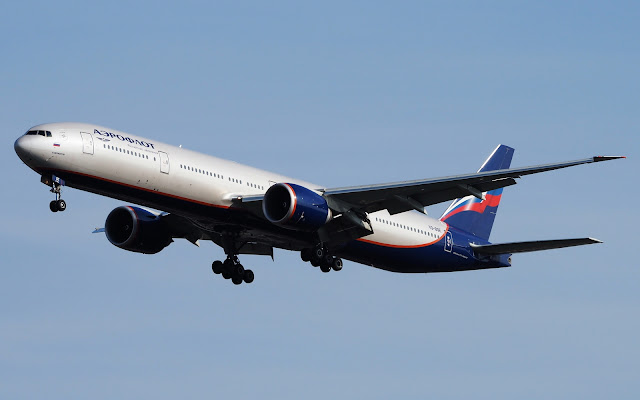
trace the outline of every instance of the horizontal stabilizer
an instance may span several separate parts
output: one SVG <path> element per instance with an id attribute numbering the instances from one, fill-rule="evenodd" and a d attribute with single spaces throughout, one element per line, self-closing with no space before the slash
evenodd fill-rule
<path id="1" fill-rule="evenodd" d="M 539 251 L 560 248 L 591 244 L 602 243 L 601 241 L 593 238 L 578 238 L 576 239 L 544 240 L 536 241 L 518 242 L 498 244 L 480 245 L 471 244 L 472 249 L 478 253 L 490 255 L 505 254 Z"/>

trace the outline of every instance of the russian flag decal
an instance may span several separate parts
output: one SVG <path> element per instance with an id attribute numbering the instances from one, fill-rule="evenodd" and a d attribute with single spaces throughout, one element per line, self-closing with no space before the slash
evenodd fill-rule
<path id="1" fill-rule="evenodd" d="M 53 146 L 56 147 L 60 147 L 60 144 L 58 143 L 54 143 Z"/>

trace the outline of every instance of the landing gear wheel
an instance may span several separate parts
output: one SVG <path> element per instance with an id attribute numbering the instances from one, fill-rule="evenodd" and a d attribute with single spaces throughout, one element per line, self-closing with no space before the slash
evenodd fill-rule
<path id="1" fill-rule="evenodd" d="M 335 271 L 339 271 L 342 269 L 343 265 L 343 263 L 341 259 L 337 257 L 335 259 L 334 257 L 332 264 L 331 263 L 331 268 Z"/>
<path id="2" fill-rule="evenodd" d="M 222 271 L 223 265 L 221 261 L 217 260 L 212 263 L 212 270 L 214 274 L 220 274 Z"/>
<path id="3" fill-rule="evenodd" d="M 252 283 L 254 280 L 254 274 L 252 270 L 245 270 L 243 275 L 243 279 L 245 283 Z"/>
<path id="4" fill-rule="evenodd" d="M 244 275 L 244 271 L 245 271 L 244 267 L 240 264 L 236 264 L 234 267 L 233 272 L 234 276 L 240 277 L 242 280 L 242 278 Z"/>
<path id="5" fill-rule="evenodd" d="M 330 272 L 331 270 L 331 266 L 327 264 L 323 264 L 320 266 L 320 270 L 325 273 Z"/>
<path id="6" fill-rule="evenodd" d="M 232 278 L 232 282 L 236 285 L 240 285 L 243 281 L 242 277 L 238 276 L 236 276 Z"/>
<path id="7" fill-rule="evenodd" d="M 58 210 L 58 208 L 57 201 L 53 200 L 55 201 L 51 201 L 49 205 L 51 211 L 53 212 L 57 212 Z"/>
<path id="8" fill-rule="evenodd" d="M 312 250 L 308 248 L 306 248 L 301 250 L 301 259 L 305 262 L 307 262 L 311 260 L 312 256 Z"/>
<path id="9" fill-rule="evenodd" d="M 317 246 L 314 250 L 313 254 L 313 258 L 317 259 L 318 260 L 322 260 L 324 257 L 326 253 L 325 249 L 321 246 Z"/>
<path id="10" fill-rule="evenodd" d="M 332 266 L 334 261 L 334 257 L 329 254 L 326 254 L 325 256 L 322 264 L 323 264 L 327 265 L 331 267 Z"/>
<path id="11" fill-rule="evenodd" d="M 65 201 L 61 199 L 60 199 L 56 201 L 56 203 L 58 211 L 65 211 L 67 206 Z"/>

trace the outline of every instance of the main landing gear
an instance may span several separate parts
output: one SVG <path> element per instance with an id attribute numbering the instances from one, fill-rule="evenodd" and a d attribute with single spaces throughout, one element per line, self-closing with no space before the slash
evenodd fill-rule
<path id="1" fill-rule="evenodd" d="M 246 283 L 250 283 L 254 281 L 254 274 L 252 270 L 244 268 L 240 263 L 236 255 L 232 256 L 228 256 L 224 262 L 217 260 L 212 263 L 212 271 L 216 274 L 221 274 L 224 279 L 230 279 L 235 285 L 239 285 L 244 282 Z"/>
<path id="2" fill-rule="evenodd" d="M 49 207 L 52 212 L 65 211 L 67 207 L 66 203 L 61 197 L 61 191 L 62 185 L 52 180 L 50 191 L 55 194 L 56 200 L 50 201 Z"/>
<path id="3" fill-rule="evenodd" d="M 212 271 L 216 274 L 221 274 L 224 279 L 230 279 L 235 285 L 239 285 L 244 282 L 246 283 L 250 283 L 254 281 L 254 274 L 252 270 L 244 268 L 240 263 L 237 256 L 238 252 L 238 240 L 237 233 L 229 232 L 222 233 L 222 246 L 227 254 L 227 258 L 224 262 L 217 260 L 212 263 Z"/>
<path id="4" fill-rule="evenodd" d="M 306 248 L 301 251 L 301 257 L 303 261 L 311 263 L 314 267 L 320 267 L 321 271 L 326 273 L 332 270 L 339 271 L 343 268 L 343 263 L 341 259 L 330 254 L 329 250 L 324 245 L 320 244 L 312 248 Z"/>

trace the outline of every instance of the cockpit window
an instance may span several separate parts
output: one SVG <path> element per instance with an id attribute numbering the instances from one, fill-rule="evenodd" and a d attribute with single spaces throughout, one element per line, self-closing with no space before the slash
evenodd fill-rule
<path id="1" fill-rule="evenodd" d="M 26 135 L 37 135 L 49 137 L 52 137 L 52 135 L 50 131 L 38 130 L 31 130 L 27 132 Z"/>

